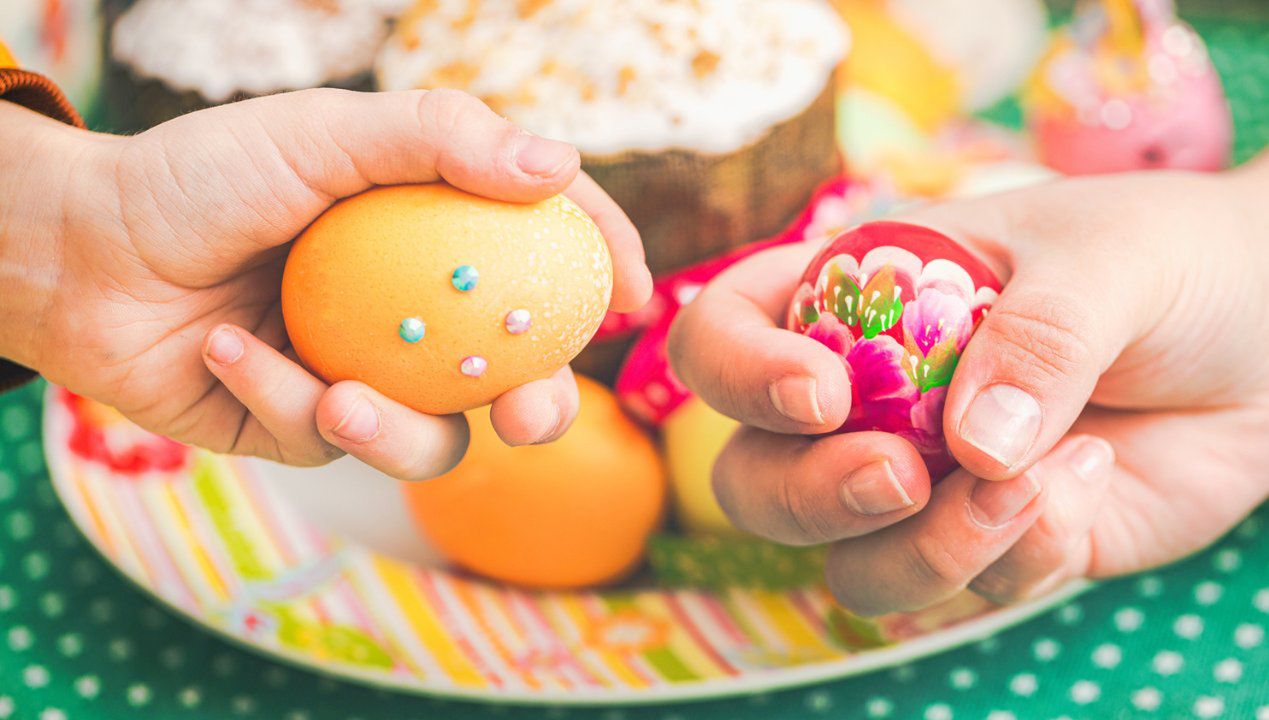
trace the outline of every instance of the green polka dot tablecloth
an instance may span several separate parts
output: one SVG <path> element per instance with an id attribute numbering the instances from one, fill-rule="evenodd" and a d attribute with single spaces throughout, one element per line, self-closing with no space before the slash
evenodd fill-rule
<path id="1" fill-rule="evenodd" d="M 348 684 L 269 662 L 188 625 L 136 590 L 100 559 L 74 528 L 51 489 L 40 440 L 41 385 L 34 385 L 0 397 L 0 720 L 100 720 L 121 718 L 310 720 L 574 718 L 578 720 L 644 720 L 816 718 L 914 718 L 920 720 L 996 720 L 1138 718 L 1215 718 L 1269 720 L 1269 507 L 1263 507 L 1204 553 L 1155 572 L 1110 582 L 1030 622 L 975 645 L 891 670 L 807 688 L 706 703 L 614 709 L 525 709 L 403 696 Z M 1269 142 L 1269 23 L 1197 22 L 1227 83 L 1238 127 L 1237 158 L 1246 160 Z M 991 116 L 1016 123 L 1016 108 L 1004 104 Z"/>

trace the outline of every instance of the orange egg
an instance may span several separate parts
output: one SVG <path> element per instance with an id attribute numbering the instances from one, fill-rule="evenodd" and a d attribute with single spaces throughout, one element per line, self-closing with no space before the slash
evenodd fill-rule
<path id="1" fill-rule="evenodd" d="M 537 588 L 578 588 L 616 580 L 639 565 L 647 537 L 658 527 L 666 500 L 667 480 L 653 440 L 624 414 L 610 391 L 593 381 L 578 376 L 581 404 L 578 418 L 563 438 L 551 444 L 512 448 L 503 444 L 491 427 L 487 408 L 468 412 L 472 440 L 466 457 L 453 471 L 436 479 L 402 485 L 407 504 L 423 535 L 451 562 L 492 579 Z"/>
<path id="2" fill-rule="evenodd" d="M 289 337 L 303 363 L 325 381 L 360 380 L 407 406 L 429 414 L 449 414 L 484 405 L 511 388 L 552 374 L 576 356 L 596 331 L 607 308 L 612 286 L 611 258 L 598 228 L 582 210 L 562 195 L 529 205 L 483 199 L 442 183 L 380 187 L 338 202 L 323 214 L 293 243 L 282 281 L 282 308 Z"/>

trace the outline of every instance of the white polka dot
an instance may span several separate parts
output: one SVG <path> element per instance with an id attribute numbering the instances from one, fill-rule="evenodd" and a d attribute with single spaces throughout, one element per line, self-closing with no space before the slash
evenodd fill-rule
<path id="1" fill-rule="evenodd" d="M 1137 583 L 1137 591 L 1142 597 L 1151 598 L 1157 597 L 1163 593 L 1163 582 L 1159 577 L 1151 575 L 1140 578 Z"/>
<path id="2" fill-rule="evenodd" d="M 993 654 L 999 649 L 1000 643 L 997 637 L 991 636 L 978 642 L 976 646 L 979 651 L 984 654 Z"/>
<path id="3" fill-rule="evenodd" d="M 1018 720 L 1015 714 L 1009 711 L 999 710 L 993 710 L 987 715 L 986 720 Z"/>
<path id="4" fill-rule="evenodd" d="M 1196 638 L 1202 634 L 1204 626 L 1202 619 L 1197 615 L 1191 614 L 1187 614 L 1178 617 L 1173 625 L 1173 629 L 1176 635 L 1182 638 L 1191 640 Z"/>
<path id="5" fill-rule="evenodd" d="M 136 683 L 129 687 L 127 691 L 127 699 L 130 704 L 134 706 L 143 706 L 149 703 L 152 698 L 152 694 L 151 690 L 146 684 L 140 683 Z"/>
<path id="6" fill-rule="evenodd" d="M 1225 573 L 1231 573 L 1236 571 L 1241 567 L 1242 561 L 1241 552 L 1234 548 L 1226 548 L 1216 553 L 1213 559 L 1213 566 L 1219 571 Z"/>
<path id="7" fill-rule="evenodd" d="M 927 706 L 923 716 L 925 720 L 953 720 L 954 715 L 951 707 L 944 703 L 935 703 Z"/>
<path id="8" fill-rule="evenodd" d="M 99 693 L 101 688 L 100 681 L 95 675 L 86 675 L 77 679 L 74 684 L 75 691 L 82 697 L 86 699 L 94 699 Z"/>
<path id="9" fill-rule="evenodd" d="M 96 560 L 85 557 L 77 561 L 71 566 L 70 575 L 71 579 L 76 583 L 80 585 L 89 585 L 96 581 L 100 576 L 99 564 Z"/>
<path id="10" fill-rule="evenodd" d="M 42 711 L 39 717 L 39 720 L 67 720 L 66 714 L 61 710 L 57 708 L 47 708 Z"/>
<path id="11" fill-rule="evenodd" d="M 122 638 L 116 638 L 109 643 L 107 651 L 111 658 L 120 661 L 128 659 L 132 654 L 132 644 L 128 639 Z"/>
<path id="12" fill-rule="evenodd" d="M 67 657 L 76 657 L 82 653 L 83 649 L 83 641 L 81 636 L 73 633 L 69 633 L 58 638 L 57 642 L 58 650 Z"/>
<path id="13" fill-rule="evenodd" d="M 1224 712 L 1225 707 L 1223 698 L 1212 696 L 1200 696 L 1194 703 L 1193 710 L 1196 717 L 1206 719 L 1220 717 Z"/>
<path id="14" fill-rule="evenodd" d="M 57 523 L 53 527 L 52 534 L 56 544 L 64 548 L 70 548 L 78 546 L 81 542 L 81 537 L 76 529 L 68 522 L 62 521 Z M 43 493 L 37 493 L 37 498 L 41 504 L 47 507 L 55 507 L 58 503 L 55 496 L 50 495 L 46 500 Z"/>
<path id="15" fill-rule="evenodd" d="M 1178 653 L 1174 651 L 1161 651 L 1155 655 L 1152 661 L 1152 666 L 1155 672 L 1161 675 L 1168 676 L 1173 675 L 1180 671 L 1184 663 L 1183 657 Z"/>
<path id="16" fill-rule="evenodd" d="M 1061 647 L 1058 642 L 1050 638 L 1043 638 L 1036 641 L 1033 645 L 1033 653 L 1037 660 L 1044 661 L 1049 661 L 1055 658 L 1060 653 Z"/>
<path id="17" fill-rule="evenodd" d="M 1135 708 L 1145 711 L 1152 712 L 1160 707 L 1162 700 L 1162 695 L 1156 688 L 1150 687 L 1138 689 L 1131 695 L 1131 701 Z"/>
<path id="18" fill-rule="evenodd" d="M 625 720 L 625 713 L 620 710 L 610 710 L 602 715 L 603 720 Z M 616 717 L 612 717 L 615 713 Z"/>
<path id="19" fill-rule="evenodd" d="M 196 687 L 187 687 L 179 692 L 177 698 L 181 705 L 187 708 L 192 708 L 198 706 L 201 702 L 202 697 L 201 690 Z"/>
<path id="20" fill-rule="evenodd" d="M 291 711 L 286 717 L 286 720 L 310 720 L 309 714 L 301 710 Z M 494 707 L 500 707 L 499 705 Z"/>
<path id="21" fill-rule="evenodd" d="M 916 676 L 916 669 L 910 665 L 903 665 L 892 670 L 891 674 L 894 679 L 899 682 L 911 682 Z"/>
<path id="22" fill-rule="evenodd" d="M 1028 673 L 1021 673 L 1013 677 L 1009 684 L 1010 689 L 1014 694 L 1024 697 L 1029 697 L 1037 691 L 1038 687 L 1038 679 L 1034 674 Z"/>
<path id="23" fill-rule="evenodd" d="M 182 666 L 185 661 L 185 653 L 182 648 L 175 646 L 171 646 L 160 652 L 159 659 L 164 668 L 172 669 L 176 669 Z"/>
<path id="24" fill-rule="evenodd" d="M 1075 624 L 1082 620 L 1084 614 L 1082 606 L 1077 603 L 1070 603 L 1060 608 L 1056 614 L 1058 622 L 1064 625 L 1070 626 Z"/>
<path id="25" fill-rule="evenodd" d="M 12 717 L 15 711 L 15 704 L 12 698 L 8 696 L 0 696 L 0 720 L 8 720 L 8 718 Z"/>
<path id="26" fill-rule="evenodd" d="M 23 511 L 15 511 L 7 517 L 8 533 L 11 539 L 17 542 L 23 542 L 30 538 L 34 533 L 34 524 L 29 514 Z"/>
<path id="27" fill-rule="evenodd" d="M 866 713 L 868 717 L 877 719 L 888 718 L 892 715 L 894 708 L 893 702 L 887 698 L 883 697 L 872 697 L 865 704 Z"/>
<path id="28" fill-rule="evenodd" d="M 251 696 L 240 695 L 231 699 L 230 703 L 231 709 L 235 714 L 244 715 L 254 712 L 256 705 L 255 701 Z"/>
<path id="29" fill-rule="evenodd" d="M 16 493 L 17 485 L 12 475 L 5 471 L 0 470 L 0 502 L 7 501 L 13 498 Z"/>
<path id="30" fill-rule="evenodd" d="M 1265 705 L 1258 708 L 1256 712 L 1256 720 L 1269 720 L 1269 705 Z"/>
<path id="31" fill-rule="evenodd" d="M 1234 637 L 1235 643 L 1240 647 L 1244 649 L 1250 649 L 1257 646 L 1263 641 L 1264 635 L 1264 630 L 1262 626 L 1251 623 L 1243 623 L 1236 627 Z"/>
<path id="32" fill-rule="evenodd" d="M 1101 694 L 1101 688 L 1097 683 L 1086 680 L 1081 680 L 1073 684 L 1070 690 L 1070 696 L 1072 700 L 1078 704 L 1083 705 L 1089 704 L 1099 699 Z"/>
<path id="33" fill-rule="evenodd" d="M 26 686 L 31 689 L 37 689 L 45 687 L 49 683 L 50 677 L 49 672 L 43 666 L 37 665 L 31 665 L 24 669 L 23 674 L 23 681 Z"/>
<path id="34" fill-rule="evenodd" d="M 833 705 L 833 701 L 831 695 L 825 691 L 815 691 L 807 694 L 805 701 L 807 708 L 816 713 L 824 713 L 831 709 Z"/>
<path id="35" fill-rule="evenodd" d="M 0 611 L 8 611 L 15 607 L 17 602 L 17 595 L 11 586 L 5 585 L 0 585 Z"/>
<path id="36" fill-rule="evenodd" d="M 973 688 L 977 682 L 977 674 L 971 669 L 967 667 L 960 667 L 953 670 L 949 675 L 949 682 L 954 689 L 961 690 L 967 690 Z"/>
<path id="37" fill-rule="evenodd" d="M 47 576 L 50 569 L 50 565 L 47 554 L 37 551 L 28 554 L 24 557 L 23 562 L 24 571 L 29 579 L 34 580 L 40 580 Z"/>
<path id="38" fill-rule="evenodd" d="M 104 624 L 110 621 L 114 614 L 114 607 L 111 601 L 105 598 L 99 598 L 89 605 L 88 612 L 91 619 L 95 622 Z"/>
<path id="39" fill-rule="evenodd" d="M 58 618 L 65 612 L 65 601 L 61 594 L 54 592 L 48 592 L 41 596 L 40 601 L 40 608 L 44 615 L 49 618 Z"/>
<path id="40" fill-rule="evenodd" d="M 1099 667 L 1106 669 L 1112 669 L 1118 666 L 1122 660 L 1122 651 L 1118 646 L 1110 643 L 1106 643 L 1097 647 L 1092 654 L 1092 661 Z"/>
<path id="41" fill-rule="evenodd" d="M 212 661 L 212 669 L 214 673 L 223 677 L 228 676 L 234 673 L 236 669 L 236 663 L 233 657 L 228 655 L 223 654 L 215 657 Z"/>
<path id="42" fill-rule="evenodd" d="M 276 688 L 287 684 L 289 678 L 287 672 L 283 669 L 279 667 L 272 667 L 265 671 L 264 678 L 265 683 L 270 686 Z"/>
<path id="43" fill-rule="evenodd" d="M 141 616 L 142 623 L 148 628 L 153 629 L 158 629 L 164 626 L 167 621 L 167 616 L 161 611 L 154 607 L 147 607 L 142 611 Z"/>
<path id="44" fill-rule="evenodd" d="M 1222 585 L 1213 581 L 1205 581 L 1196 585 L 1194 591 L 1195 600 L 1198 604 L 1206 606 L 1213 605 L 1220 600 L 1224 590 Z"/>
<path id="45" fill-rule="evenodd" d="M 1144 615 L 1140 610 L 1134 607 L 1126 607 L 1116 611 L 1114 618 L 1114 622 L 1117 628 L 1122 632 L 1133 632 L 1140 628 L 1144 621 Z"/>
<path id="46" fill-rule="evenodd" d="M 34 642 L 34 634 L 25 626 L 16 626 L 11 628 L 8 634 L 8 644 L 11 649 L 17 652 L 20 652 L 30 648 Z"/>
<path id="47" fill-rule="evenodd" d="M 1234 658 L 1228 658 L 1216 664 L 1213 669 L 1213 676 L 1216 681 L 1224 683 L 1236 683 L 1242 678 L 1243 672 L 1243 664 Z"/>
<path id="48" fill-rule="evenodd" d="M 36 474 L 41 472 L 44 468 L 43 454 L 41 445 L 37 442 L 27 442 L 18 448 L 16 461 L 17 461 L 19 469 L 31 474 Z"/>
<path id="49" fill-rule="evenodd" d="M 1263 588 L 1256 593 L 1253 599 L 1254 606 L 1260 611 L 1265 613 L 1269 613 L 1269 588 Z"/>

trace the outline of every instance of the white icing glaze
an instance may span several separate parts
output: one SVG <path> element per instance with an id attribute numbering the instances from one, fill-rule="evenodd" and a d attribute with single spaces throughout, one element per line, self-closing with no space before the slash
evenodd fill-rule
<path id="1" fill-rule="evenodd" d="M 381 89 L 453 86 L 476 95 L 515 122 L 538 134 L 567 140 L 591 155 L 684 148 L 706 152 L 729 152 L 757 139 L 773 125 L 797 115 L 819 95 L 847 48 L 846 29 L 825 0 L 422 0 L 401 21 L 375 64 Z"/>
<path id="2" fill-rule="evenodd" d="M 367 71 L 388 31 L 387 18 L 402 9 L 410 0 L 139 0 L 115 24 L 112 45 L 113 57 L 142 76 L 159 79 L 175 90 L 195 90 L 210 102 L 223 102 L 239 92 L 258 94 L 319 86 Z"/>

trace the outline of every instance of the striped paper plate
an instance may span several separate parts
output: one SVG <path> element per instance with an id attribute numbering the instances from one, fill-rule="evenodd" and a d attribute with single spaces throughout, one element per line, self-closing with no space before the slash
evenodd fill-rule
<path id="1" fill-rule="evenodd" d="M 283 661 L 361 682 L 411 692 L 503 702 L 598 705 L 711 698 L 788 687 L 887 667 L 980 638 L 1024 619 L 1084 589 L 1080 584 L 1028 605 L 999 609 L 967 594 L 935 608 L 868 621 L 851 619 L 845 631 L 824 587 L 775 592 L 735 588 L 719 592 L 632 586 L 589 592 L 534 593 L 482 581 L 447 570 L 433 561 L 409 527 L 392 483 L 342 461 L 327 469 L 301 471 L 194 450 L 141 431 L 111 410 L 52 387 L 46 396 L 45 445 L 56 491 L 82 531 L 105 558 L 139 586 L 197 624 Z"/>

